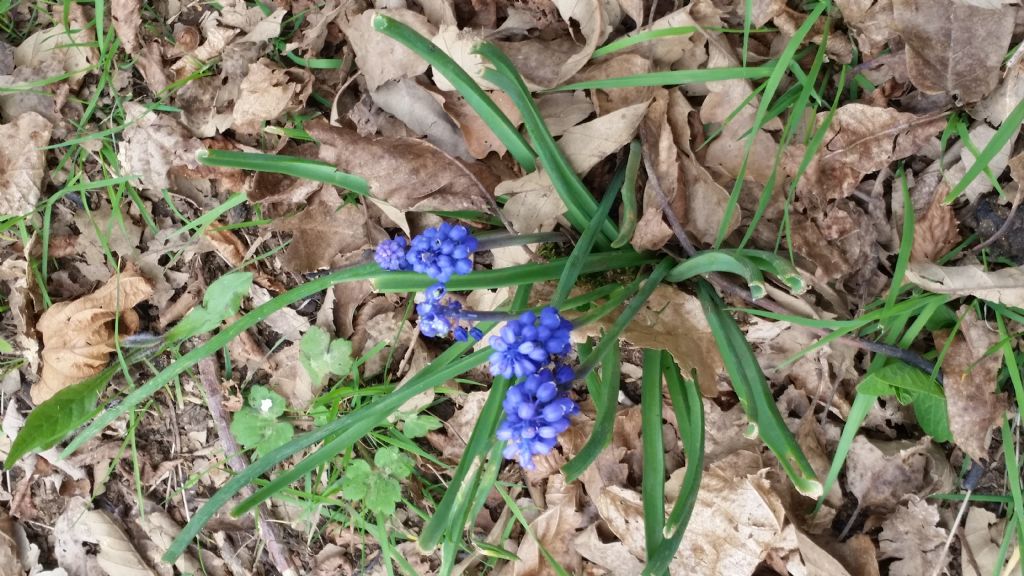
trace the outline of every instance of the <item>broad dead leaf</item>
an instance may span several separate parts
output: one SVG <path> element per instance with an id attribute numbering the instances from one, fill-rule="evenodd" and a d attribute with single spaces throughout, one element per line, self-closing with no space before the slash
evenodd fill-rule
<path id="1" fill-rule="evenodd" d="M 664 222 L 665 209 L 671 210 L 676 219 L 683 220 L 686 208 L 685 184 L 680 162 L 680 156 L 668 118 L 669 94 L 667 90 L 659 90 L 648 108 L 640 132 L 643 153 L 655 173 L 647 173 L 647 182 L 643 194 L 642 209 L 630 244 L 638 251 L 661 249 L 673 235 L 672 229 Z"/>
<path id="2" fill-rule="evenodd" d="M 911 80 L 916 87 L 926 93 L 948 93 L 967 103 L 978 102 L 994 88 L 999 80 L 999 68 L 1009 47 L 1014 28 L 1015 10 L 1012 6 L 993 9 L 967 5 L 950 0 L 893 0 L 893 11 L 896 25 L 906 45 L 907 62 Z"/>
<path id="3" fill-rule="evenodd" d="M 882 532 L 878 535 L 880 558 L 898 559 L 891 565 L 888 573 L 892 576 L 918 576 L 931 573 L 937 566 L 946 537 L 946 530 L 936 526 L 940 520 L 937 507 L 911 494 L 908 501 L 882 523 Z"/>
<path id="4" fill-rule="evenodd" d="M 41 148 L 49 143 L 52 124 L 42 116 L 34 112 L 26 112 L 10 123 L 0 125 L 0 215 L 21 215 L 34 209 L 40 197 L 44 177 L 47 171 L 45 153 Z"/>
<path id="5" fill-rule="evenodd" d="M 961 181 L 966 173 L 975 163 L 975 154 L 971 152 L 970 147 L 964 146 L 959 162 L 948 168 L 943 175 L 947 190 L 951 189 Z M 1018 127 L 1003 147 L 988 162 L 987 166 L 994 178 L 1003 172 L 1007 166 L 1019 128 Z M 996 130 L 983 122 L 979 122 L 970 129 L 969 136 L 971 144 L 979 151 L 983 150 L 989 143 L 995 134 Z M 983 174 L 975 178 L 963 191 L 963 196 L 973 203 L 983 194 L 990 192 L 993 188 L 992 179 Z"/>
<path id="6" fill-rule="evenodd" d="M 837 109 L 824 140 L 826 144 L 819 150 L 798 186 L 801 199 L 813 206 L 823 206 L 827 201 L 848 197 L 865 174 L 880 170 L 892 162 L 906 157 L 918 151 L 925 142 L 941 132 L 947 122 L 945 115 L 920 116 L 899 112 L 891 108 L 880 108 L 852 102 Z M 818 122 L 824 122 L 826 116 L 818 115 Z"/>
<path id="7" fill-rule="evenodd" d="M 1006 521 L 1000 519 L 992 512 L 980 507 L 971 507 L 967 514 L 963 530 L 962 542 L 966 550 L 961 556 L 961 569 L 964 576 L 987 576 L 991 574 L 1004 573 L 999 563 L 1000 553 L 1000 546 L 1006 526 Z"/>
<path id="8" fill-rule="evenodd" d="M 140 178 L 143 189 L 151 191 L 156 199 L 162 201 L 160 191 L 170 186 L 170 171 L 177 167 L 185 167 L 194 169 L 200 167 L 194 155 L 202 148 L 201 143 L 190 135 L 185 127 L 169 115 L 148 111 L 143 105 L 133 102 L 125 102 L 126 117 L 136 121 L 124 130 L 123 139 L 118 146 L 118 157 L 122 168 L 126 173 Z"/>
<path id="9" fill-rule="evenodd" d="M 420 14 L 403 8 L 386 10 L 368 10 L 357 16 L 342 27 L 355 54 L 356 62 L 361 72 L 365 76 L 368 88 L 372 90 L 391 80 L 414 77 L 426 71 L 429 64 L 406 47 L 373 29 L 372 20 L 378 14 L 386 15 L 407 25 L 428 38 L 434 36 L 436 29 Z"/>
<path id="10" fill-rule="evenodd" d="M 836 4 L 840 11 L 844 22 L 853 30 L 859 49 L 867 55 L 876 55 L 884 49 L 889 41 L 897 36 L 897 32 L 894 27 L 892 0 L 836 0 Z"/>
<path id="11" fill-rule="evenodd" d="M 943 363 L 944 385 L 950 429 L 955 443 L 975 461 L 987 461 L 992 429 L 1002 421 L 1008 407 L 1006 393 L 996 393 L 997 377 L 1002 364 L 1002 348 L 995 352 L 988 351 L 1000 340 L 998 333 L 988 326 L 983 319 L 979 319 L 973 309 L 965 306 L 959 311 L 963 318 L 959 332 L 949 348 Z M 941 350 L 946 343 L 948 335 L 936 333 L 936 347 Z"/>
<path id="12" fill-rule="evenodd" d="M 470 160 L 479 156 L 471 155 L 467 147 L 467 143 L 456 124 L 443 107 L 444 98 L 440 95 L 431 92 L 412 79 L 403 78 L 385 83 L 369 93 L 375 104 L 404 123 L 415 135 L 421 137 L 451 156 L 465 160 Z"/>
<path id="13" fill-rule="evenodd" d="M 674 287 L 661 284 L 654 292 L 620 337 L 639 347 L 648 347 L 668 350 L 673 356 L 685 375 L 695 368 L 702 394 L 713 397 L 717 394 L 719 378 L 724 372 L 724 366 L 716 344 L 698 299 Z M 591 336 L 599 337 L 601 331 L 609 327 L 613 319 L 607 318 L 574 331 L 574 338 L 582 339 Z"/>
<path id="14" fill-rule="evenodd" d="M 138 48 L 139 44 L 138 31 L 142 21 L 141 14 L 141 0 L 112 0 L 111 7 L 111 13 L 114 29 L 125 51 L 129 54 L 134 54 Z"/>
<path id="15" fill-rule="evenodd" d="M 642 572 L 644 564 L 629 552 L 625 545 L 620 542 L 602 542 L 597 530 L 596 524 L 592 524 L 585 530 L 577 535 L 573 541 L 576 551 L 587 560 L 605 569 L 613 576 L 632 576 Z"/>
<path id="16" fill-rule="evenodd" d="M 152 501 L 147 500 L 143 502 L 146 511 L 138 516 L 138 522 L 149 538 L 154 542 L 161 556 L 169 548 L 172 542 L 180 533 L 181 528 L 170 515 Z M 203 568 L 197 560 L 190 552 L 186 550 L 173 565 L 183 573 L 203 574 Z"/>
<path id="17" fill-rule="evenodd" d="M 1024 98 L 1024 59 L 1018 59 L 1014 65 L 1006 70 L 1002 82 L 984 99 L 977 104 L 971 111 L 972 116 L 979 119 L 983 119 L 995 126 L 1000 126 L 1014 109 Z M 976 144 L 979 149 L 983 148 Z"/>
<path id="18" fill-rule="evenodd" d="M 291 218 L 279 220 L 274 223 L 274 229 L 292 234 L 292 241 L 281 257 L 283 265 L 292 272 L 305 273 L 328 267 L 336 256 L 350 253 L 368 245 L 367 224 L 364 208 L 351 204 L 342 205 L 334 188 L 327 186 L 321 190 L 304 210 Z"/>
<path id="19" fill-rule="evenodd" d="M 506 147 L 479 115 L 464 99 L 461 95 L 455 92 L 446 92 L 443 106 L 444 110 L 459 129 L 465 142 L 466 149 L 473 158 L 482 159 L 492 152 L 502 155 L 507 151 Z M 495 92 L 490 95 L 495 103 L 509 118 L 517 126 L 521 121 L 518 110 L 510 98 L 502 92 Z"/>
<path id="20" fill-rule="evenodd" d="M 467 394 L 459 400 L 459 405 L 452 417 L 446 421 L 444 431 L 428 432 L 427 439 L 440 452 L 445 460 L 455 462 L 459 461 L 472 434 L 490 392 L 476 391 Z"/>
<path id="21" fill-rule="evenodd" d="M 240 92 L 233 111 L 233 126 L 236 131 L 251 134 L 257 132 L 263 122 L 276 120 L 286 113 L 300 110 L 304 105 L 312 90 L 313 77 L 311 73 L 297 68 L 282 69 L 267 59 L 263 59 L 248 66 L 248 74 L 241 83 Z"/>
<path id="22" fill-rule="evenodd" d="M 114 351 L 115 319 L 122 334 L 130 334 L 138 328 L 139 318 L 132 308 L 152 295 L 152 283 L 133 270 L 127 270 L 109 280 L 96 292 L 73 301 L 57 303 L 45 311 L 36 325 L 43 338 L 41 378 L 31 389 L 32 400 L 38 405 L 61 390 L 99 372 L 106 366 L 110 353 Z"/>
<path id="23" fill-rule="evenodd" d="M 799 551 L 807 570 L 808 576 L 814 575 L 845 576 L 851 576 L 841 562 L 816 543 L 809 536 L 797 530 L 796 535 L 799 546 Z"/>
<path id="24" fill-rule="evenodd" d="M 1006 268 L 994 271 L 986 271 L 982 266 L 976 265 L 952 266 L 945 267 L 926 262 L 912 262 L 907 269 L 906 280 L 930 292 L 948 294 L 959 297 L 971 295 L 981 299 L 1016 307 L 1024 307 L 1024 268 Z"/>
<path id="25" fill-rule="evenodd" d="M 372 195 L 401 210 L 412 211 L 439 210 L 467 210 L 490 211 L 489 205 L 484 198 L 491 193 L 488 184 L 492 176 L 477 164 L 472 170 L 425 141 L 411 138 L 379 138 L 363 137 L 348 129 L 329 126 L 324 120 L 306 123 L 306 130 L 321 143 L 320 158 L 336 165 L 341 170 L 360 175 L 369 181 Z"/>
<path id="26" fill-rule="evenodd" d="M 862 436 L 856 436 L 850 449 L 847 465 L 847 487 L 857 498 L 858 508 L 866 511 L 886 513 L 894 509 L 907 494 L 919 494 L 932 488 L 936 482 L 930 475 L 931 459 L 937 456 L 928 452 L 932 442 L 926 438 L 916 444 L 906 441 L 884 442 L 872 442 Z"/>

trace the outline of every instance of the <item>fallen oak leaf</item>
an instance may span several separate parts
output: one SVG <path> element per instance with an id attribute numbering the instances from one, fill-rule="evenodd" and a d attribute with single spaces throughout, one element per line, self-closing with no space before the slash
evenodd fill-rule
<path id="1" fill-rule="evenodd" d="M 133 269 L 128 269 L 114 277 L 93 293 L 73 301 L 57 303 L 44 312 L 36 325 L 43 338 L 41 378 L 31 389 L 32 401 L 38 404 L 48 399 L 61 390 L 101 371 L 106 366 L 110 353 L 114 351 L 115 325 L 122 335 L 131 334 L 138 329 L 139 317 L 131 308 L 149 297 L 153 291 L 153 284 Z"/>
<path id="2" fill-rule="evenodd" d="M 33 210 L 39 199 L 43 180 L 46 173 L 46 160 L 43 148 L 49 143 L 52 126 L 47 119 L 35 112 L 27 112 L 20 115 L 10 123 L 0 125 L 0 215 L 20 215 Z"/>
<path id="3" fill-rule="evenodd" d="M 1006 268 L 994 271 L 986 271 L 983 267 L 976 265 L 954 266 L 945 267 L 927 262 L 912 262 L 907 269 L 905 279 L 925 290 L 935 293 L 948 294 L 959 297 L 971 296 L 1013 307 L 1024 307 L 1024 269 L 1017 267 Z"/>

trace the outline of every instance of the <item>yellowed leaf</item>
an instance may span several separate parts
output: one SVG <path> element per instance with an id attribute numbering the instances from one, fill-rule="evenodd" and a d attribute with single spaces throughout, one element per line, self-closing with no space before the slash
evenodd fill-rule
<path id="1" fill-rule="evenodd" d="M 46 173 L 46 163 L 45 152 L 42 148 L 49 143 L 52 127 L 50 122 L 36 112 L 27 112 L 17 117 L 10 123 L 0 125 L 0 215 L 21 215 L 34 209 L 40 197 L 43 180 Z"/>
<path id="2" fill-rule="evenodd" d="M 130 269 L 111 279 L 96 292 L 73 301 L 57 303 L 45 311 L 36 325 L 43 338 L 41 378 L 31 389 L 32 400 L 37 404 L 43 402 L 57 392 L 101 371 L 107 364 L 109 355 L 114 349 L 115 319 L 122 334 L 130 334 L 138 328 L 138 317 L 132 308 L 149 297 L 153 290 L 151 282 Z"/>
<path id="3" fill-rule="evenodd" d="M 986 271 L 983 267 L 976 265 L 952 266 L 945 267 L 926 262 L 912 262 L 907 269 L 906 280 L 930 292 L 948 294 L 959 297 L 971 295 L 981 299 L 1016 307 L 1024 307 L 1024 268 L 1006 268 L 994 271 Z"/>

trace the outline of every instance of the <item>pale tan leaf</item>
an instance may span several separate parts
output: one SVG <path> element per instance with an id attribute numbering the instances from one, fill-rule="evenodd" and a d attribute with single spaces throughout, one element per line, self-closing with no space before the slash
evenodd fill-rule
<path id="1" fill-rule="evenodd" d="M 456 25 L 440 25 L 436 35 L 432 38 L 432 42 L 451 58 L 479 85 L 486 90 L 497 90 L 496 86 L 483 78 L 483 72 L 487 66 L 482 56 L 473 52 L 476 45 L 482 42 L 487 38 L 480 30 L 469 28 L 461 30 Z M 455 88 L 448 79 L 434 68 L 431 73 L 435 84 L 442 91 L 454 91 Z"/>
<path id="2" fill-rule="evenodd" d="M 579 124 L 594 113 L 595 109 L 591 100 L 583 90 L 574 92 L 560 92 L 542 95 L 536 99 L 539 112 L 553 137 L 557 137 L 562 135 L 571 128 Z"/>
<path id="3" fill-rule="evenodd" d="M 517 552 L 518 560 L 507 564 L 500 573 L 503 576 L 552 576 L 557 574 L 540 551 L 540 545 L 570 574 L 578 574 L 581 567 L 581 557 L 573 546 L 572 537 L 582 522 L 582 515 L 576 511 L 571 498 L 567 498 L 560 504 L 546 510 L 529 525 L 534 537 L 524 536 Z"/>
<path id="4" fill-rule="evenodd" d="M 655 174 L 648 173 L 639 220 L 630 243 L 638 251 L 659 250 L 674 234 L 664 220 L 664 212 L 667 206 L 678 220 L 683 220 L 686 208 L 685 183 L 680 162 L 680 154 L 668 119 L 669 93 L 665 90 L 659 90 L 647 110 L 640 132 L 643 153 L 653 169 Z"/>
<path id="5" fill-rule="evenodd" d="M 286 113 L 301 110 L 312 91 L 313 76 L 310 72 L 296 68 L 283 69 L 265 58 L 249 65 L 248 74 L 241 83 L 240 92 L 233 111 L 233 126 L 236 131 L 253 134 L 259 130 L 263 122 L 276 120 Z"/>
<path id="6" fill-rule="evenodd" d="M 125 533 L 111 515 L 104 511 L 98 510 L 86 511 L 78 521 L 78 528 L 83 531 L 85 538 L 98 546 L 97 562 L 108 574 L 122 576 L 157 576 L 155 572 L 147 565 Z"/>
<path id="7" fill-rule="evenodd" d="M 975 118 L 984 119 L 995 126 L 1000 126 L 1014 109 L 1024 98 L 1024 59 L 1018 59 L 1014 65 L 1006 70 L 1002 82 L 984 99 L 974 107 L 971 113 Z M 983 147 L 976 145 L 980 149 Z"/>
<path id="8" fill-rule="evenodd" d="M 138 30 L 141 23 L 141 0 L 113 0 L 111 4 L 111 14 L 114 28 L 123 47 L 128 54 L 134 54 L 139 45 Z"/>
<path id="9" fill-rule="evenodd" d="M 582 82 L 617 77 L 631 76 L 648 73 L 654 70 L 651 60 L 639 54 L 625 53 L 601 60 L 585 68 L 570 80 L 570 82 Z M 593 98 L 599 115 L 604 115 L 619 109 L 649 101 L 655 93 L 655 87 L 641 87 L 617 88 L 606 90 L 593 90 Z"/>
<path id="10" fill-rule="evenodd" d="M 195 155 L 202 147 L 201 143 L 190 135 L 185 127 L 169 115 L 156 113 L 148 110 L 142 105 L 134 102 L 126 102 L 124 107 L 127 117 L 135 121 L 124 130 L 122 139 L 118 145 L 118 158 L 125 173 L 139 177 L 144 190 L 150 191 L 153 197 L 162 201 L 161 190 L 170 187 L 170 171 L 176 167 L 199 168 Z"/>
<path id="11" fill-rule="evenodd" d="M 994 271 L 986 271 L 983 267 L 976 265 L 954 266 L 945 267 L 926 262 L 912 262 L 907 269 L 906 280 L 930 292 L 954 295 L 959 297 L 971 295 L 981 299 L 1016 307 L 1024 307 L 1024 268 L 1006 268 Z"/>
<path id="12" fill-rule="evenodd" d="M 644 567 L 643 563 L 630 553 L 628 549 L 620 542 L 603 542 L 597 532 L 596 525 L 592 524 L 585 530 L 576 536 L 573 543 L 577 551 L 587 560 L 605 569 L 613 576 L 631 576 L 641 573 Z"/>
<path id="13" fill-rule="evenodd" d="M 461 132 L 467 149 L 473 158 L 482 159 L 492 152 L 504 155 L 507 149 L 502 141 L 496 136 L 488 125 L 458 92 L 446 92 L 445 96 L 444 109 Z M 495 103 L 515 125 L 521 124 L 521 120 L 518 110 L 510 98 L 504 92 L 495 92 L 490 94 Z"/>
<path id="14" fill-rule="evenodd" d="M 992 429 L 998 426 L 1005 415 L 1008 406 L 1006 393 L 996 393 L 996 381 L 1002 362 L 1002 348 L 993 353 L 988 350 L 1000 341 L 998 333 L 988 325 L 985 320 L 978 318 L 973 308 L 965 306 L 959 311 L 962 318 L 960 329 L 954 341 L 950 344 L 943 363 L 944 385 L 950 429 L 955 443 L 975 461 L 987 460 Z M 935 333 L 936 348 L 942 350 L 948 342 L 948 334 Z"/>
<path id="15" fill-rule="evenodd" d="M 800 554 L 806 566 L 808 576 L 812 575 L 847 576 L 851 576 L 844 566 L 833 556 L 819 546 L 805 534 L 797 530 L 796 535 Z"/>
<path id="16" fill-rule="evenodd" d="M 933 481 L 929 475 L 930 459 L 935 456 L 927 452 L 931 442 L 927 439 L 915 444 L 908 441 L 871 441 L 862 436 L 856 436 L 849 452 L 847 464 L 847 487 L 856 497 L 860 510 L 888 513 L 908 494 L 918 494 L 932 487 Z"/>
<path id="17" fill-rule="evenodd" d="M 897 36 L 893 13 L 892 0 L 836 0 L 836 4 L 839 9 L 846 24 L 853 29 L 858 46 L 863 53 L 870 55 L 877 55 L 885 48 L 888 42 Z"/>
<path id="18" fill-rule="evenodd" d="M 45 68 L 49 64 L 54 64 L 60 69 L 70 74 L 69 79 L 72 87 L 77 88 L 81 83 L 89 68 L 99 60 L 99 54 L 95 46 L 95 27 L 91 25 L 92 18 L 85 15 L 83 7 L 78 4 L 71 4 L 69 15 L 70 29 L 63 26 L 57 26 L 36 32 L 23 41 L 14 51 L 14 60 L 17 67 L 36 68 Z"/>
<path id="19" fill-rule="evenodd" d="M 1014 28 L 1015 9 L 1011 7 L 991 9 L 967 5 L 949 0 L 892 0 L 896 25 L 906 45 L 907 62 L 911 80 L 917 88 L 927 93 L 947 93 L 967 103 L 977 102 L 987 95 L 997 84 L 1002 60 L 1009 47 Z"/>
<path id="20" fill-rule="evenodd" d="M 963 531 L 963 540 L 966 550 L 961 556 L 961 569 L 964 576 L 987 576 L 992 574 L 1003 573 L 1002 568 L 999 564 L 1001 537 L 1005 529 L 1005 520 L 1000 520 L 993 512 L 973 505 L 967 513 Z"/>
<path id="21" fill-rule="evenodd" d="M 21 215 L 33 210 L 40 197 L 43 180 L 46 173 L 45 151 L 41 149 L 49 143 L 52 124 L 42 116 L 34 112 L 27 112 L 15 118 L 11 123 L 0 125 L 0 215 Z"/>
<path id="22" fill-rule="evenodd" d="M 144 500 L 145 513 L 138 516 L 138 522 L 147 535 L 157 547 L 161 555 L 169 548 L 172 542 L 180 533 L 181 528 L 170 515 L 152 501 Z M 173 565 L 183 573 L 203 574 L 203 568 L 191 552 L 185 551 Z"/>
<path id="23" fill-rule="evenodd" d="M 112 278 L 97 291 L 73 301 L 57 303 L 44 312 L 38 322 L 37 327 L 43 338 L 42 362 L 43 366 L 40 379 L 31 389 L 32 400 L 37 404 L 49 398 L 62 389 L 99 372 L 106 366 L 110 352 L 114 351 L 115 319 L 122 334 L 130 334 L 138 328 L 138 318 L 132 308 L 149 297 L 153 290 L 152 284 L 134 270 L 130 269 Z"/>
<path id="24" fill-rule="evenodd" d="M 940 520 L 937 507 L 911 494 L 908 502 L 887 518 L 882 524 L 882 532 L 878 535 L 880 558 L 895 558 L 899 560 L 893 562 L 888 573 L 892 576 L 918 576 L 929 573 L 936 568 L 946 536 L 946 530 L 936 526 Z"/>
<path id="25" fill-rule="evenodd" d="M 285 398 L 288 406 L 297 411 L 305 411 L 310 407 L 326 383 L 314 383 L 300 361 L 300 348 L 298 343 L 293 343 L 274 353 L 270 361 L 279 368 L 271 375 L 270 384 L 271 388 Z"/>
<path id="26" fill-rule="evenodd" d="M 674 287 L 663 285 L 658 287 L 620 337 L 639 347 L 648 347 L 668 350 L 679 364 L 684 374 L 688 374 L 691 369 L 696 369 L 702 393 L 708 396 L 716 396 L 718 380 L 724 373 L 724 366 L 716 344 L 698 299 Z M 602 329 L 607 329 L 613 320 L 608 318 L 573 331 L 573 337 L 582 339 L 588 336 L 599 336 Z"/>
<path id="27" fill-rule="evenodd" d="M 396 41 L 374 30 L 372 24 L 373 17 L 377 14 L 382 14 L 395 19 L 411 27 L 428 38 L 434 36 L 436 29 L 424 16 L 406 9 L 394 9 L 390 10 L 368 10 L 350 20 L 343 28 L 346 36 L 355 53 L 356 63 L 366 79 L 368 88 L 372 90 L 391 80 L 414 77 L 426 71 L 430 64 Z"/>

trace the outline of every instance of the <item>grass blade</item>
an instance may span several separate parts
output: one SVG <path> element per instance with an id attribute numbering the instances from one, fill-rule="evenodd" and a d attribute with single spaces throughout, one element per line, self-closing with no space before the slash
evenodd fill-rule
<path id="1" fill-rule="evenodd" d="M 281 174 L 297 178 L 326 183 L 364 195 L 370 195 L 370 185 L 364 178 L 340 171 L 333 165 L 322 161 L 290 156 L 213 149 L 197 153 L 197 159 L 201 164 L 214 167 L 222 167 Z"/>
<path id="2" fill-rule="evenodd" d="M 644 87 L 677 86 L 681 85 L 743 79 L 756 79 L 768 77 L 772 72 L 771 68 L 761 67 L 732 67 L 725 68 L 666 71 L 641 74 L 580 82 L 564 85 L 550 90 L 547 92 L 569 91 L 589 89 L 605 89 Z"/>
<path id="3" fill-rule="evenodd" d="M 641 395 L 641 425 L 643 461 L 642 468 L 642 499 L 644 515 L 645 546 L 647 550 L 655 550 L 662 544 L 664 528 L 664 492 L 665 474 L 662 423 L 662 352 L 657 350 L 643 349 Z"/>
<path id="4" fill-rule="evenodd" d="M 574 458 L 565 464 L 562 469 L 568 483 L 574 481 L 594 462 L 601 452 L 611 441 L 613 435 L 618 395 L 620 387 L 621 369 L 620 349 L 610 346 L 600 360 L 601 364 L 600 379 L 593 373 L 588 375 L 588 387 L 596 409 L 595 421 L 589 438 Z"/>
<path id="5" fill-rule="evenodd" d="M 822 487 L 802 450 L 783 420 L 774 401 L 771 391 L 752 351 L 735 321 L 724 309 L 724 303 L 707 281 L 700 281 L 698 285 L 698 295 L 732 382 L 733 387 L 751 424 L 767 446 L 777 457 L 781 465 L 799 492 L 815 499 L 822 494 Z"/>
<path id="6" fill-rule="evenodd" d="M 631 239 L 638 221 L 636 185 L 641 160 L 642 148 L 639 140 L 633 140 L 630 144 L 625 173 L 625 178 L 621 189 L 622 207 L 622 215 L 620 220 L 618 237 L 611 242 L 611 247 L 617 249 L 627 245 Z"/>
<path id="7" fill-rule="evenodd" d="M 1017 132 L 1024 121 L 1024 100 L 1021 100 L 1013 109 L 993 135 L 991 139 L 976 157 L 974 162 L 961 179 L 950 191 L 943 201 L 948 204 L 952 202 L 962 194 L 967 187 L 987 168 L 998 153 Z"/>
<path id="8" fill-rule="evenodd" d="M 527 172 L 533 172 L 536 168 L 535 158 L 536 154 L 509 119 L 479 85 L 452 59 L 442 50 L 415 30 L 401 22 L 378 13 L 373 19 L 373 27 L 378 31 L 403 44 L 430 64 L 452 84 L 459 93 L 501 141 L 518 164 Z"/>

